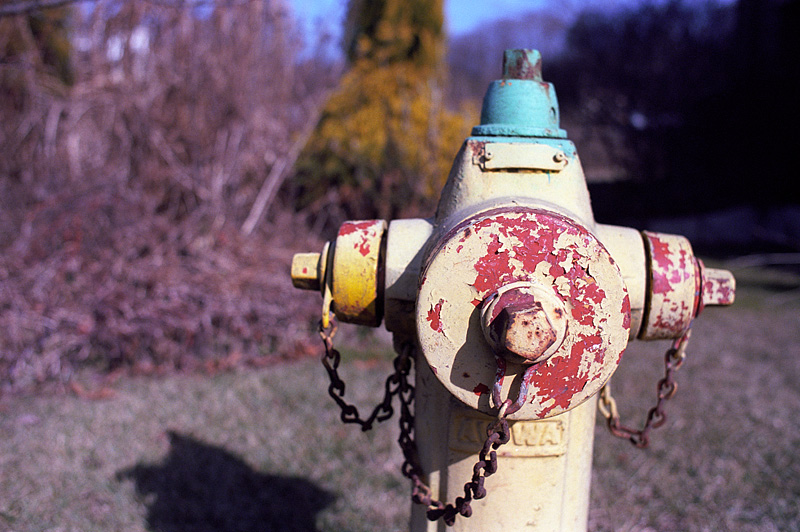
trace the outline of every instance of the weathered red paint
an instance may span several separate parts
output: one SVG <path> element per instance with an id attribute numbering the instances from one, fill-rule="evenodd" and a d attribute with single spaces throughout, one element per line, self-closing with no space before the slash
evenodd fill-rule
<path id="1" fill-rule="evenodd" d="M 377 236 L 377 227 L 382 223 L 379 219 L 353 222 L 349 221 L 342 224 L 339 229 L 338 236 L 346 236 L 355 233 L 359 233 L 361 241 L 354 243 L 354 249 L 357 249 L 361 255 L 366 257 L 370 252 L 370 240 Z"/>
<path id="2" fill-rule="evenodd" d="M 623 326 L 629 331 L 631 324 L 631 305 L 629 295 L 625 294 L 622 305 L 621 311 L 624 317 Z"/>
<path id="3" fill-rule="evenodd" d="M 573 318 L 583 325 L 595 327 L 596 335 L 578 333 L 571 348 L 571 356 L 562 358 L 555 362 L 538 364 L 535 372 L 531 372 L 530 378 L 538 396 L 553 398 L 554 402 L 539 414 L 544 417 L 555 407 L 567 409 L 573 396 L 585 388 L 589 380 L 589 371 L 581 367 L 583 353 L 590 353 L 594 362 L 600 364 L 605 354 L 601 348 L 603 342 L 595 323 L 596 316 L 595 307 L 600 306 L 607 295 L 587 270 L 574 259 L 590 253 L 597 244 L 595 239 L 584 229 L 551 212 L 545 217 L 492 216 L 470 224 L 476 235 L 490 227 L 499 233 L 488 245 L 486 254 L 475 263 L 476 277 L 472 285 L 478 292 L 480 297 L 484 297 L 506 284 L 523 279 L 516 275 L 510 259 L 523 262 L 522 272 L 533 272 L 541 262 L 549 263 L 549 273 L 554 277 L 564 277 L 570 280 L 569 298 L 556 292 L 570 311 Z M 557 247 L 555 241 L 562 232 L 577 236 L 584 246 L 574 245 L 567 249 Z M 627 331 L 630 327 L 630 301 L 626 293 L 620 310 L 625 316 L 623 323 Z M 513 235 L 522 244 L 507 248 L 508 236 Z M 465 232 L 462 242 L 470 236 Z"/>
<path id="4" fill-rule="evenodd" d="M 473 158 L 480 157 L 484 153 L 485 149 L 486 141 L 477 141 L 471 140 L 467 142 L 467 148 L 471 150 Z"/>
<path id="5" fill-rule="evenodd" d="M 517 290 L 512 290 L 505 292 L 500 296 L 497 304 L 492 310 L 491 319 L 495 319 L 504 308 L 531 308 L 537 305 L 541 308 L 541 306 L 533 295 L 528 293 L 524 293 Z"/>
<path id="6" fill-rule="evenodd" d="M 671 289 L 672 284 L 667 277 L 669 271 L 674 271 L 670 251 L 668 244 L 657 237 L 656 235 L 648 234 L 651 243 L 652 263 L 652 293 L 667 294 Z"/>
<path id="7" fill-rule="evenodd" d="M 701 311 L 705 305 L 728 305 L 733 304 L 735 297 L 735 284 L 729 272 L 705 268 L 700 260 L 699 262 L 702 274 L 701 288 L 699 297 L 697 313 Z"/>
<path id="8" fill-rule="evenodd" d="M 648 232 L 644 232 L 650 255 L 650 265 L 649 308 L 642 337 L 647 339 L 674 338 L 683 334 L 702 307 L 700 266 L 692 253 L 687 241 L 681 237 Z"/>
<path id="9" fill-rule="evenodd" d="M 428 320 L 432 329 L 437 332 L 442 332 L 441 312 L 444 301 L 443 299 L 440 299 L 435 306 L 434 306 L 428 311 L 426 320 Z"/>
<path id="10" fill-rule="evenodd" d="M 607 250 L 588 229 L 560 214 L 548 210 L 520 206 L 492 209 L 463 220 L 438 237 L 435 246 L 428 251 L 421 278 L 420 295 L 426 306 L 420 325 L 425 324 L 420 334 L 430 334 L 430 321 L 424 318 L 434 309 L 439 296 L 432 297 L 431 270 L 444 282 L 448 282 L 447 264 L 457 265 L 459 287 L 453 293 L 468 299 L 445 306 L 440 319 L 461 319 L 463 303 L 470 302 L 469 308 L 480 307 L 501 288 L 513 283 L 532 284 L 539 290 L 550 291 L 561 304 L 566 327 L 566 335 L 557 350 L 545 361 L 525 366 L 513 361 L 507 370 L 522 378 L 519 388 L 502 384 L 503 370 L 498 365 L 492 396 L 493 409 L 511 399 L 515 406 L 521 397 L 535 409 L 526 414 L 540 418 L 566 411 L 586 399 L 606 381 L 617 364 L 628 338 L 631 307 L 620 272 Z M 454 330 L 453 344 L 441 346 L 430 336 L 433 359 L 445 364 L 455 354 L 464 332 L 462 321 Z M 462 383 L 455 387 L 464 392 L 489 381 L 488 375 L 472 373 L 468 388 Z M 440 372 L 440 379 L 449 389 L 451 380 Z M 510 290 L 500 290 L 501 297 Z M 492 305 L 504 308 L 495 300 Z"/>

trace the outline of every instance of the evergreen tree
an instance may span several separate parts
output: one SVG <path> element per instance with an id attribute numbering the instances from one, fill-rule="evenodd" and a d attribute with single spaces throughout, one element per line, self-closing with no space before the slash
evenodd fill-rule
<path id="1" fill-rule="evenodd" d="M 466 113 L 457 114 L 446 108 L 442 95 L 444 61 L 443 0 L 349 0 L 343 48 L 350 67 L 326 105 L 316 129 L 297 165 L 297 200 L 300 207 L 311 205 L 319 212 L 335 204 L 345 209 L 341 216 L 353 218 L 381 217 L 388 218 L 428 211 L 446 177 L 455 154 L 474 119 Z M 333 226 L 342 220 L 330 219 Z"/>

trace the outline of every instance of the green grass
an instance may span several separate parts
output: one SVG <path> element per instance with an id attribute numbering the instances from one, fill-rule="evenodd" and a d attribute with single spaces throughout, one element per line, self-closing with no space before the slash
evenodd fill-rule
<path id="1" fill-rule="evenodd" d="M 408 484 L 398 472 L 402 459 L 396 444 L 396 418 L 366 434 L 340 423 L 335 407 L 327 395 L 324 370 L 312 359 L 255 370 L 240 370 L 211 377 L 194 375 L 123 379 L 115 385 L 115 397 L 95 402 L 64 394 L 0 398 L 0 531 L 157 531 L 161 532 L 232 531 L 406 531 L 409 511 Z M 598 422 L 590 515 L 591 531 L 800 531 L 800 306 L 791 302 L 770 303 L 774 288 L 739 282 L 746 301 L 727 309 L 708 309 L 697 321 L 685 364 L 678 373 L 679 391 L 667 405 L 668 424 L 652 433 L 652 447 L 643 451 L 610 436 Z M 666 344 L 637 343 L 628 348 L 613 384 L 624 422 L 638 425 L 653 402 Z M 348 383 L 347 396 L 359 405 L 371 405 L 380 399 L 383 381 L 392 367 L 384 339 L 370 344 L 357 337 L 343 355 L 342 374 Z"/>
<path id="2" fill-rule="evenodd" d="M 368 434 L 340 423 L 334 406 L 327 396 L 323 368 L 315 361 L 306 360 L 257 371 L 240 371 L 211 377 L 175 376 L 159 379 L 132 379 L 119 383 L 114 399 L 93 402 L 69 396 L 6 399 L 0 405 L 0 530 L 30 531 L 161 530 L 209 531 L 316 530 L 366 531 L 402 529 L 407 518 L 406 486 L 399 476 L 401 458 L 395 444 L 397 429 L 393 422 Z M 348 390 L 354 401 L 373 401 L 380 387 L 363 384 L 381 382 L 391 367 L 387 360 L 356 362 L 343 370 L 354 384 Z"/>

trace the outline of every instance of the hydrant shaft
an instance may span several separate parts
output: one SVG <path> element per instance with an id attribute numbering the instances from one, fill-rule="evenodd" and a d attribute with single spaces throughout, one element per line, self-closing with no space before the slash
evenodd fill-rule
<path id="1" fill-rule="evenodd" d="M 543 420 L 516 421 L 510 423 L 511 441 L 498 450 L 497 472 L 486 479 L 488 497 L 472 502 L 473 515 L 468 519 L 458 518 L 453 526 L 445 528 L 444 523 L 427 521 L 425 507 L 418 505 L 412 507 L 411 532 L 476 531 L 526 531 L 581 532 L 587 530 L 588 510 L 596 402 L 595 398 L 563 414 Z M 464 483 L 471 477 L 478 452 L 486 436 L 486 428 L 493 418 L 479 413 L 454 399 L 424 364 L 417 372 L 416 427 L 418 441 L 427 443 L 419 447 L 423 468 L 429 472 L 429 482 L 436 498 L 452 501 L 464 494 Z"/>

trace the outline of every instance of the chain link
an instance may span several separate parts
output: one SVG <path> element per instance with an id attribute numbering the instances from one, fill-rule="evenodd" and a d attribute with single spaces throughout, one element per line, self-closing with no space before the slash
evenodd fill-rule
<path id="1" fill-rule="evenodd" d="M 616 437 L 630 440 L 632 444 L 639 448 L 646 448 L 649 444 L 650 431 L 661 426 L 666 422 L 667 417 L 664 408 L 665 402 L 673 397 L 677 390 L 677 383 L 674 379 L 674 374 L 682 365 L 686 356 L 685 352 L 691 333 L 691 329 L 687 329 L 685 333 L 674 342 L 664 357 L 665 370 L 663 378 L 657 382 L 657 400 L 655 406 L 648 411 L 645 423 L 642 429 L 633 429 L 621 424 L 616 402 L 611 393 L 609 382 L 602 388 L 599 398 L 598 407 L 601 413 L 605 417 L 608 430 Z"/>
<path id="2" fill-rule="evenodd" d="M 319 332 L 325 346 L 325 352 L 321 360 L 328 374 L 330 381 L 328 392 L 340 409 L 340 417 L 343 423 L 358 424 L 363 432 L 370 430 L 376 422 L 380 423 L 389 419 L 393 414 L 392 398 L 396 395 L 408 392 L 407 376 L 410 370 L 410 363 L 407 357 L 398 356 L 394 362 L 395 372 L 388 377 L 385 382 L 383 399 L 366 419 L 360 417 L 358 408 L 344 400 L 346 385 L 337 372 L 341 360 L 340 352 L 333 346 L 333 340 L 338 328 L 334 318 L 327 329 L 320 321 Z"/>
<path id="3" fill-rule="evenodd" d="M 501 415 L 487 427 L 487 436 L 473 470 L 472 478 L 464 486 L 464 496 L 456 498 L 455 503 L 444 503 L 434 498 L 432 491 L 425 482 L 415 438 L 413 405 L 415 388 L 408 380 L 416 353 L 415 345 L 411 341 L 398 346 L 397 355 L 393 362 L 394 372 L 386 380 L 383 400 L 373 410 L 369 418 L 361 419 L 357 408 L 344 400 L 345 384 L 338 375 L 338 367 L 342 357 L 332 344 L 338 326 L 333 318 L 327 328 L 320 321 L 319 332 L 325 346 L 322 362 L 330 378 L 329 393 L 341 410 L 341 421 L 360 425 L 362 431 L 370 430 L 375 422 L 381 422 L 390 418 L 393 413 L 392 398 L 398 395 L 400 406 L 400 435 L 398 440 L 404 459 L 401 469 L 402 474 L 412 481 L 412 501 L 428 508 L 426 515 L 431 522 L 441 519 L 449 526 L 453 525 L 458 515 L 468 517 L 472 514 L 471 501 L 484 498 L 487 493 L 484 484 L 485 478 L 497 472 L 497 449 L 510 440 L 509 424 L 505 418 L 510 401 L 506 401 Z"/>

